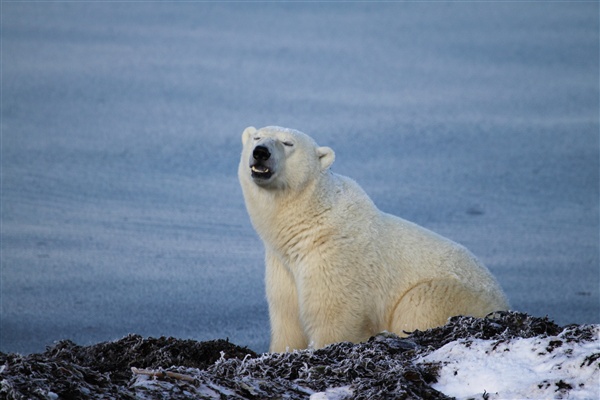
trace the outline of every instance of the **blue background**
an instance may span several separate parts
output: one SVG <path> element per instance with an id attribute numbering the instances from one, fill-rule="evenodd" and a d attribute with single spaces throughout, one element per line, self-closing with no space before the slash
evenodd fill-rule
<path id="1" fill-rule="evenodd" d="M 267 351 L 269 330 L 263 280 L 262 245 L 249 224 L 236 174 L 244 127 L 278 125 L 300 129 L 336 151 L 334 171 L 356 179 L 381 209 L 411 220 L 467 246 L 492 270 L 509 296 L 513 308 L 540 316 L 547 314 L 559 323 L 600 323 L 599 290 L 599 2 L 316 3 L 2 2 L 1 207 L 1 286 L 0 351 L 39 352 L 54 341 L 69 338 L 83 345 L 122 337 L 128 333 L 198 339 L 225 338 L 258 351 Z"/>

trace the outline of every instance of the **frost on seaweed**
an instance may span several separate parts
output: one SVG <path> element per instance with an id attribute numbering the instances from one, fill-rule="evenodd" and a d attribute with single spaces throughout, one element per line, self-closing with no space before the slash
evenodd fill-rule
<path id="1" fill-rule="evenodd" d="M 405 339 L 384 332 L 361 344 L 339 343 L 321 349 L 258 355 L 250 350 L 222 340 L 207 342 L 169 338 L 146 338 L 132 334 L 118 341 L 80 347 L 69 341 L 60 342 L 43 353 L 26 356 L 0 353 L 0 399 L 51 399 L 58 398 L 99 399 L 103 398 L 144 399 L 230 398 L 235 399 L 283 398 L 297 399 L 334 397 L 338 399 L 403 398 L 445 399 L 453 394 L 460 398 L 463 392 L 452 392 L 447 379 L 456 369 L 459 375 L 484 373 L 479 366 L 496 351 L 515 351 L 514 363 L 526 362 L 539 353 L 548 360 L 564 367 L 555 375 L 537 376 L 532 390 L 530 382 L 506 381 L 506 394 L 522 397 L 539 389 L 552 397 L 597 398 L 598 388 L 587 382 L 598 382 L 600 368 L 599 325 L 576 325 L 560 327 L 547 318 L 538 318 L 515 312 L 504 312 L 491 315 L 486 318 L 454 317 L 445 326 L 421 332 L 417 331 Z M 460 359 L 451 353 L 438 358 L 427 356 L 444 351 L 445 346 L 457 346 L 466 355 Z M 475 351 L 476 361 L 468 361 L 468 348 Z M 488 391 L 477 393 L 491 399 L 499 396 Z M 536 354 L 525 353 L 523 349 L 535 347 Z"/>

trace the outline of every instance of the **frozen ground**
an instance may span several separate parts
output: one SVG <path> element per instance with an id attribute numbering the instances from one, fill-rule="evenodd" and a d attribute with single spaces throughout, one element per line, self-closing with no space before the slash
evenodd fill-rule
<path id="1" fill-rule="evenodd" d="M 558 323 L 600 323 L 599 279 L 598 146 L 599 6 L 597 2 L 327 3 L 300 3 L 2 2 L 1 297 L 0 352 L 39 352 L 54 341 L 69 338 L 82 345 L 120 338 L 129 333 L 199 339 L 227 338 L 260 352 L 268 348 L 268 322 L 263 283 L 262 249 L 246 215 L 236 176 L 241 131 L 248 125 L 274 124 L 299 128 L 337 151 L 336 171 L 355 178 L 382 209 L 418 223 L 466 245 L 488 265 L 507 292 L 514 309 L 550 317 Z"/>
<path id="2" fill-rule="evenodd" d="M 535 399 L 568 398 L 593 399 L 600 397 L 600 377 L 598 360 L 600 343 L 598 325 L 593 332 L 594 341 L 579 343 L 566 339 L 571 332 L 567 329 L 555 336 L 493 341 L 480 339 L 474 340 L 463 340 L 450 343 L 419 360 L 426 363 L 441 363 L 441 370 L 437 382 L 432 385 L 433 388 L 449 396 L 459 399 L 485 398 L 487 392 L 489 399 Z"/>

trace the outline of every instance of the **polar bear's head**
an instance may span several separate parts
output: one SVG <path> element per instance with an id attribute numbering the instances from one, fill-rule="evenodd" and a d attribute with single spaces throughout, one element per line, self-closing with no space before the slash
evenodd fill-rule
<path id="1" fill-rule="evenodd" d="M 253 183 L 264 189 L 285 189 L 300 190 L 310 182 L 315 179 L 333 163 L 335 156 L 333 150 L 328 147 L 320 147 L 307 134 L 291 129 L 272 126 L 259 129 L 252 127 L 246 128 L 242 135 L 243 149 L 238 173 L 240 180 Z"/>

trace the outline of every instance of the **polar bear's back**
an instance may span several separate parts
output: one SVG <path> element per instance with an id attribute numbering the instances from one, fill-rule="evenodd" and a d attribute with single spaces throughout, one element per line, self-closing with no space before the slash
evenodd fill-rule
<path id="1" fill-rule="evenodd" d="M 423 227 L 394 215 L 380 211 L 356 182 L 349 178 L 337 175 L 336 177 L 339 197 L 346 203 L 343 224 L 346 233 L 355 236 L 355 242 L 360 243 L 361 237 L 374 244 L 368 247 L 378 252 L 370 257 L 363 253 L 358 259 L 376 259 L 381 263 L 380 267 L 390 280 L 394 281 L 394 286 L 401 292 L 425 281 L 447 279 L 459 281 L 467 287 L 472 287 L 483 293 L 490 293 L 501 310 L 508 307 L 501 289 L 487 268 L 465 247 Z"/>
<path id="2" fill-rule="evenodd" d="M 388 262 L 395 263 L 402 271 L 408 286 L 417 281 L 445 278 L 458 279 L 465 282 L 497 286 L 495 280 L 487 268 L 465 247 L 453 241 L 416 224 L 396 216 L 382 212 L 381 223 L 383 227 L 381 231 L 386 233 L 386 237 L 380 238 L 386 245 Z M 417 264 L 421 268 L 414 268 Z"/>

